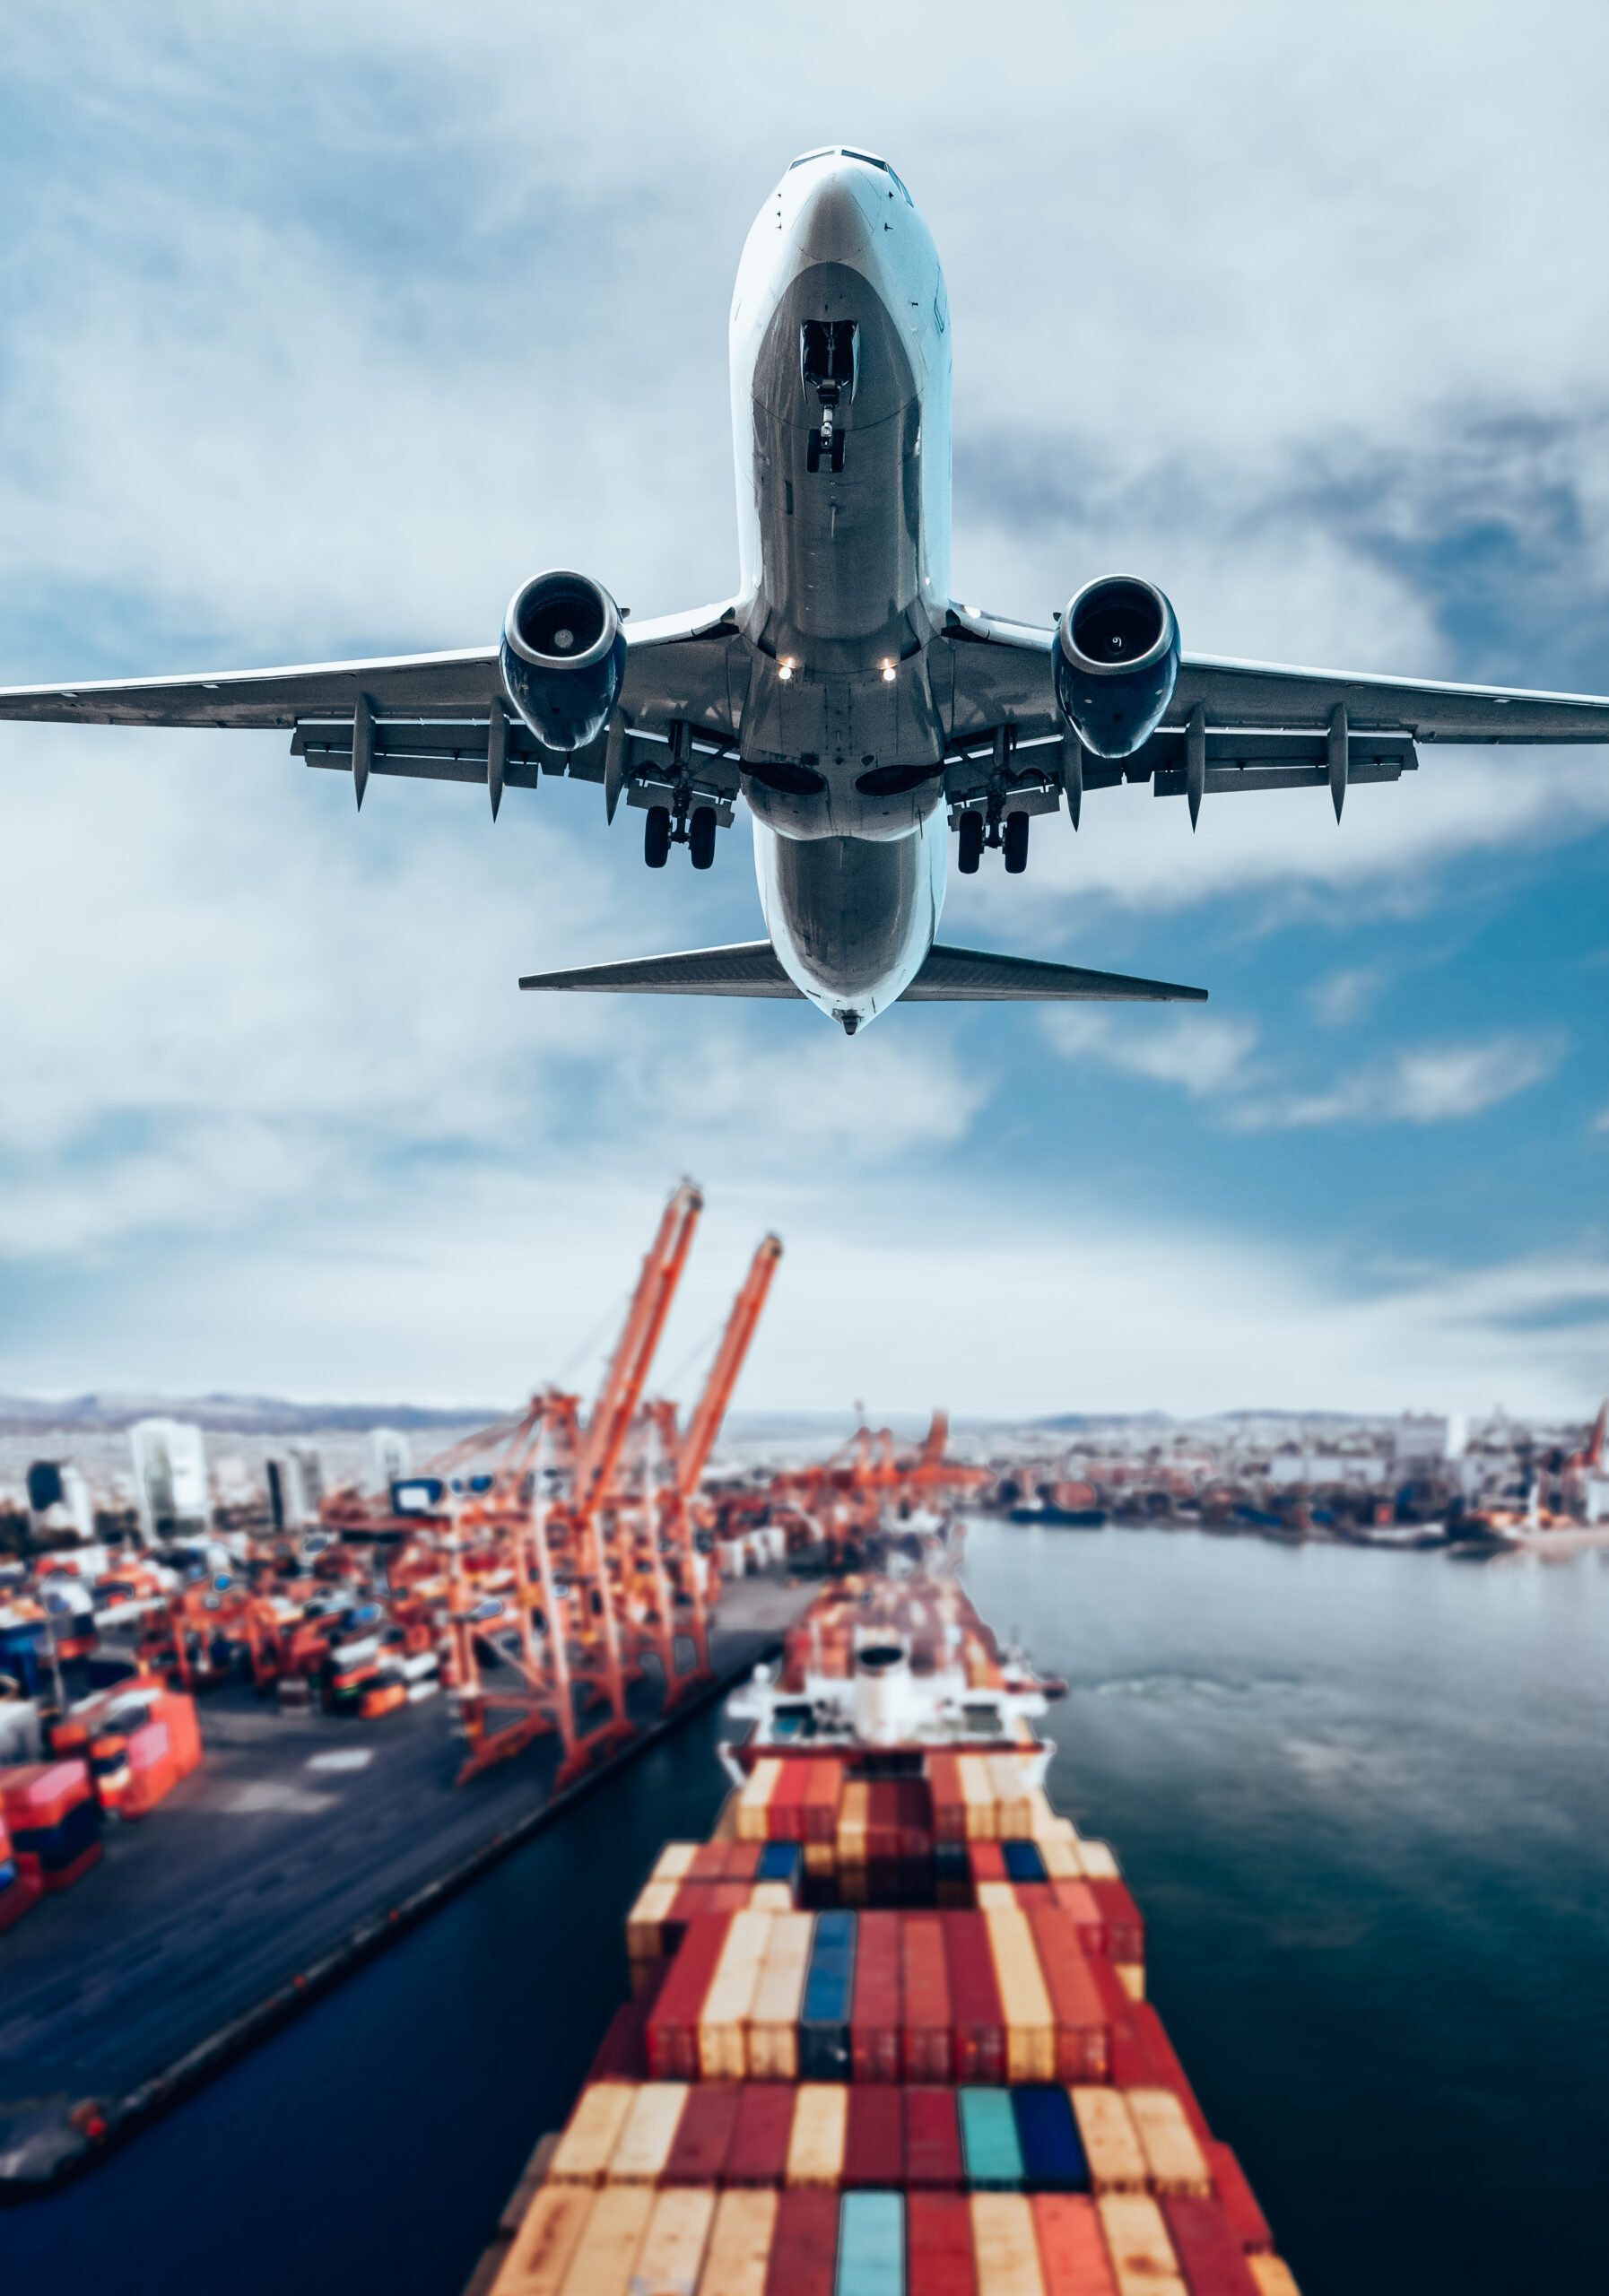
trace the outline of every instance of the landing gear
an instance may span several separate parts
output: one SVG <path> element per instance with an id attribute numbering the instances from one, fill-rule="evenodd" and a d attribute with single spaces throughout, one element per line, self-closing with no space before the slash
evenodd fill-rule
<path id="1" fill-rule="evenodd" d="M 709 869 L 714 859 L 718 825 L 716 810 L 708 805 L 696 807 L 691 813 L 688 826 L 688 840 L 692 867 L 700 871 Z"/>
<path id="2" fill-rule="evenodd" d="M 1025 811 L 1014 810 L 1005 815 L 1003 838 L 1005 868 L 1007 874 L 1020 874 L 1024 873 L 1027 864 L 1031 817 Z"/>
<path id="3" fill-rule="evenodd" d="M 644 857 L 648 867 L 657 869 L 665 866 L 668 858 L 671 841 L 671 816 L 669 809 L 664 806 L 654 806 L 648 809 L 645 823 Z"/>
<path id="4" fill-rule="evenodd" d="M 983 847 L 985 824 L 982 813 L 970 809 L 961 812 L 958 825 L 958 867 L 961 874 L 976 874 L 979 866 Z"/>

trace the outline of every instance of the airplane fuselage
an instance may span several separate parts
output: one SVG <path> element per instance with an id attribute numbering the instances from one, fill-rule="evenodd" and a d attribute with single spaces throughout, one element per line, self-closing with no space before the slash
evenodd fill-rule
<path id="1" fill-rule="evenodd" d="M 777 956 L 804 995 L 851 1028 L 892 1004 L 919 969 L 934 940 L 944 896 L 948 835 L 943 788 L 944 735 L 927 650 L 948 607 L 951 511 L 951 362 L 945 286 L 932 239 L 899 178 L 879 160 L 837 148 L 795 161 L 754 222 L 737 273 L 729 333 L 744 628 L 752 660 L 741 742 L 762 906 Z"/>

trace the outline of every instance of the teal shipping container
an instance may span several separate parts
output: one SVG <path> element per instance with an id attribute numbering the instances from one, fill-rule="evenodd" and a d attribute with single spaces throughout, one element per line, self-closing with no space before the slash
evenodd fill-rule
<path id="1" fill-rule="evenodd" d="M 903 2296 L 905 2286 L 905 2199 L 901 2192 L 873 2190 L 846 2193 L 842 2197 L 835 2296 Z"/>
<path id="2" fill-rule="evenodd" d="M 1009 2089 L 964 2086 L 957 2092 L 966 2179 L 970 2188 L 985 2190 L 1020 2190 L 1023 2181 L 1023 2160 Z"/>

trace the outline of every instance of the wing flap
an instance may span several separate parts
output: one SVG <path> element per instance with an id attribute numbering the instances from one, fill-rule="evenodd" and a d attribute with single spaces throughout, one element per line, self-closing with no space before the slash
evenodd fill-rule
<path id="1" fill-rule="evenodd" d="M 1042 1000 L 1206 1001 L 1204 989 L 1046 961 L 935 944 L 900 1001 L 1039 1001 Z M 521 989 L 798 999 L 800 994 L 767 941 L 599 964 L 522 977 Z"/>

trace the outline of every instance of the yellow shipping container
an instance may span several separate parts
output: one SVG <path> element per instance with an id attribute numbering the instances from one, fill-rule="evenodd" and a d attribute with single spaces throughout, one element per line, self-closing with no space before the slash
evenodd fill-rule
<path id="1" fill-rule="evenodd" d="M 751 1888 L 749 1909 L 778 1914 L 790 1913 L 794 1907 L 794 1901 L 788 1884 L 776 1880 L 754 1883 Z"/>
<path id="2" fill-rule="evenodd" d="M 1136 2002 L 1144 2000 L 1145 1982 L 1144 1963 L 1114 1963 L 1115 1972 L 1130 1998 Z"/>
<path id="3" fill-rule="evenodd" d="M 1155 2192 L 1209 2196 L 1213 2187 L 1205 2157 L 1176 2093 L 1162 2087 L 1138 2087 L 1123 2092 L 1145 2154 L 1150 2181 Z"/>
<path id="4" fill-rule="evenodd" d="M 978 2296 L 1045 2296 L 1031 2206 L 1027 2197 L 1020 2194 L 980 2193 L 971 2195 L 970 2203 Z"/>
<path id="5" fill-rule="evenodd" d="M 1056 1836 L 1060 1821 L 1049 1802 L 1043 1786 L 1034 1786 L 1029 1789 L 1029 1799 L 1032 1813 L 1031 1838 L 1040 1842 Z"/>
<path id="6" fill-rule="evenodd" d="M 1034 1815 L 1033 1794 L 1023 1761 L 1014 1754 L 986 1757 L 998 1811 L 999 1831 L 1002 1839 L 1025 1839 L 1032 1836 Z"/>
<path id="7" fill-rule="evenodd" d="M 1068 2092 L 1090 2170 L 1092 2189 L 1096 2192 L 1144 2192 L 1148 2180 L 1148 2166 L 1139 2135 L 1120 2090 L 1080 2084 Z"/>
<path id="8" fill-rule="evenodd" d="M 734 1917 L 704 2000 L 699 2025 L 700 2072 L 704 2080 L 743 2080 L 746 2068 L 745 2031 L 774 1917 L 762 1911 L 744 1910 Z"/>
<path id="9" fill-rule="evenodd" d="M 661 1850 L 650 1877 L 651 1881 L 676 1883 L 685 1878 L 691 1867 L 698 1845 L 691 1842 L 672 1841 L 666 1843 Z"/>
<path id="10" fill-rule="evenodd" d="M 1096 2198 L 1102 2230 L 1120 2296 L 1188 2296 L 1161 2211 L 1154 2201 L 1147 2196 L 1111 2194 Z"/>
<path id="11" fill-rule="evenodd" d="M 1246 2260 L 1260 2296 L 1300 2296 L 1298 2286 L 1288 2266 L 1282 2258 L 1272 2255 L 1248 2255 Z"/>
<path id="12" fill-rule="evenodd" d="M 1054 2015 L 1026 1915 L 1018 1909 L 990 1909 L 986 1915 L 1006 2032 L 1008 2083 L 1054 2082 L 1056 2072 L 1057 2048 Z"/>
<path id="13" fill-rule="evenodd" d="M 975 1884 L 975 1900 L 977 1908 L 986 1911 L 991 1909 L 1015 1910 L 1018 1905 L 1014 1883 L 1000 1881 L 981 1881 Z"/>
<path id="14" fill-rule="evenodd" d="M 791 1910 L 772 1918 L 770 1936 L 751 2010 L 746 2043 L 749 2077 L 755 2080 L 796 2081 L 798 2073 L 797 2029 L 813 1933 L 813 1916 Z"/>
<path id="15" fill-rule="evenodd" d="M 718 2200 L 699 2288 L 699 2296 L 763 2296 L 778 2207 L 778 2194 L 767 2189 L 736 2189 L 725 2192 Z"/>
<path id="16" fill-rule="evenodd" d="M 787 2186 L 837 2186 L 840 2181 L 849 2092 L 846 2084 L 806 2083 L 798 2086 L 785 2176 Z"/>
<path id="17" fill-rule="evenodd" d="M 558 2296 L 595 2201 L 593 2191 L 575 2185 L 546 2186 L 538 2188 L 494 2283 L 491 2296 Z"/>
<path id="18" fill-rule="evenodd" d="M 807 1842 L 804 1846 L 804 1867 L 806 1872 L 813 1875 L 831 1876 L 836 1872 L 836 1852 L 833 1843 Z"/>
<path id="19" fill-rule="evenodd" d="M 632 1961 L 653 1960 L 663 1952 L 662 1926 L 669 1918 L 677 1892 L 677 1883 L 651 1880 L 639 1893 L 628 1916 L 626 1928 L 628 1955 Z"/>
<path id="20" fill-rule="evenodd" d="M 1083 1878 L 1094 1880 L 1117 1880 L 1122 1878 L 1117 1859 L 1109 1844 L 1099 1840 L 1083 1839 L 1078 1844 Z"/>
<path id="21" fill-rule="evenodd" d="M 999 1839 L 998 1813 L 984 1757 L 962 1754 L 957 1758 L 957 1770 L 965 1807 L 966 1838 L 970 1840 Z"/>
<path id="22" fill-rule="evenodd" d="M 595 2202 L 562 2283 L 561 2296 L 629 2296 L 630 2282 L 655 2198 L 647 2187 L 622 2185 L 608 2187 Z"/>
<path id="23" fill-rule="evenodd" d="M 867 1854 L 867 1831 L 869 1811 L 869 1786 L 865 1780 L 850 1780 L 845 1784 L 839 1805 L 837 1830 L 837 1851 L 840 1865 L 865 1865 Z"/>
<path id="24" fill-rule="evenodd" d="M 604 2081 L 586 2087 L 556 2149 L 549 2173 L 552 2181 L 594 2185 L 601 2183 L 636 2095 L 636 2083 Z"/>
<path id="25" fill-rule="evenodd" d="M 679 2187 L 662 2191 L 657 2196 L 630 2284 L 629 2296 L 693 2296 L 715 2213 L 716 2194 L 710 2187 Z"/>
<path id="26" fill-rule="evenodd" d="M 1083 1870 L 1078 1845 L 1059 1835 L 1052 1834 L 1040 1839 L 1039 1845 L 1048 1878 L 1052 1880 L 1075 1880 L 1082 1877 Z"/>
<path id="27" fill-rule="evenodd" d="M 737 1797 L 735 1816 L 736 1837 L 741 1839 L 767 1839 L 769 1802 L 781 1776 L 783 1765 L 778 1759 L 767 1758 L 758 1761 Z"/>
<path id="28" fill-rule="evenodd" d="M 686 2083 L 650 2082 L 639 2088 L 609 2161 L 607 2175 L 609 2182 L 657 2183 L 665 2166 L 688 2092 Z"/>

